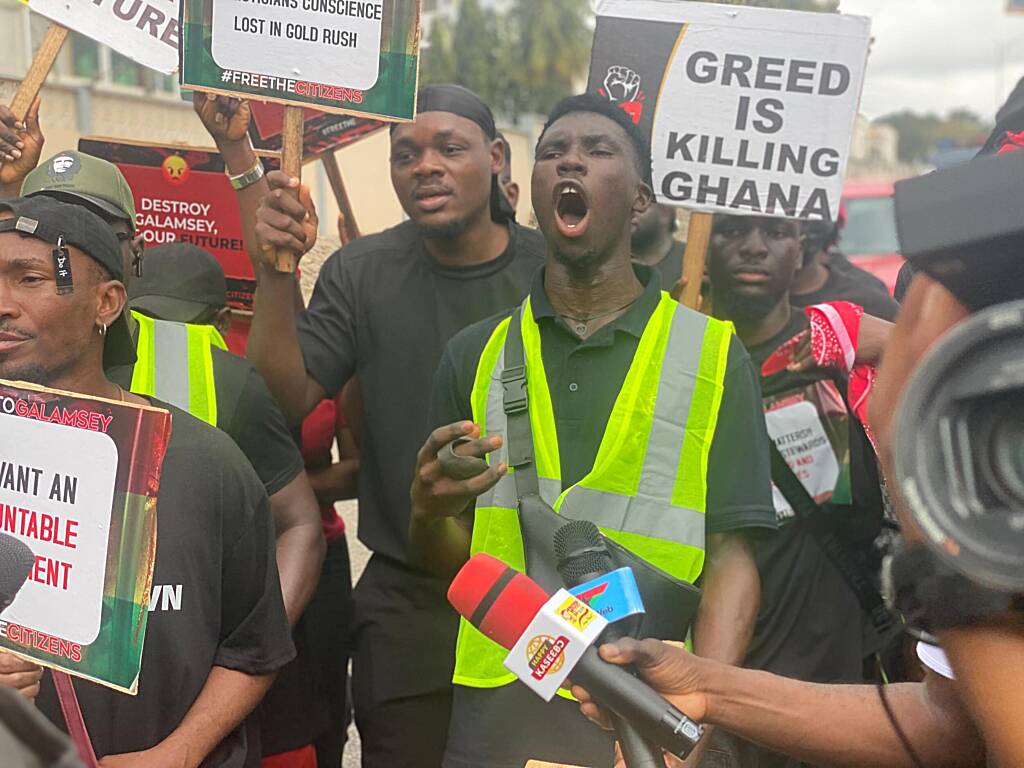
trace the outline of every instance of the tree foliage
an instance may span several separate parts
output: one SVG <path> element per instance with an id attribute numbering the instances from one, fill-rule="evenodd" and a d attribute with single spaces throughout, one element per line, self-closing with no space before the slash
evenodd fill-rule
<path id="1" fill-rule="evenodd" d="M 961 108 L 952 111 L 944 118 L 934 114 L 920 114 L 906 110 L 882 117 L 879 121 L 895 128 L 899 136 L 899 145 L 898 154 L 901 161 L 910 163 L 930 161 L 941 142 L 947 142 L 956 145 L 971 145 L 983 142 L 991 127 L 977 115 L 969 110 Z"/>
<path id="2" fill-rule="evenodd" d="M 527 112 L 546 113 L 559 100 L 579 89 L 586 75 L 592 39 L 591 12 L 589 0 L 516 0 L 508 13 L 499 15 L 482 7 L 479 0 L 462 0 L 454 26 L 439 19 L 432 24 L 427 46 L 423 52 L 421 75 L 424 83 L 455 82 L 475 91 L 496 110 L 513 116 Z"/>

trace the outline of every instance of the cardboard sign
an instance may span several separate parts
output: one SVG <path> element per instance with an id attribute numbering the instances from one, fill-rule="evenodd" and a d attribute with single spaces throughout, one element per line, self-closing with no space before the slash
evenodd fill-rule
<path id="1" fill-rule="evenodd" d="M 214 254 L 224 269 L 227 280 L 229 306 L 251 311 L 255 289 L 255 278 L 244 243 L 243 230 L 236 194 L 224 172 L 224 165 L 218 153 L 213 150 L 83 138 L 78 145 L 79 151 L 107 160 L 118 166 L 132 190 L 136 209 L 136 226 L 143 236 L 147 247 L 174 242 L 188 242 Z M 263 158 L 268 170 L 276 165 L 274 160 Z"/>
<path id="2" fill-rule="evenodd" d="M 696 211 L 836 219 L 868 54 L 870 27 L 869 18 L 823 13 L 808 13 L 700 3 L 669 3 L 658 0 L 603 0 L 599 4 L 588 89 L 618 103 L 651 138 L 655 192 L 660 202 L 686 207 Z"/>
<path id="3" fill-rule="evenodd" d="M 289 104 L 313 106 L 326 112 L 373 116 L 394 121 L 414 118 L 418 70 L 420 23 L 420 0 L 312 0 L 300 3 L 218 2 L 214 0 L 182 0 L 181 85 L 193 89 Z"/>
<path id="4" fill-rule="evenodd" d="M 308 161 L 353 143 L 384 127 L 384 122 L 348 115 L 328 114 L 318 110 L 305 109 L 303 160 Z M 274 103 L 250 102 L 253 117 L 250 126 L 250 134 L 254 147 L 263 151 L 281 152 L 284 106 Z"/>
<path id="5" fill-rule="evenodd" d="M 107 46 L 142 65 L 166 74 L 174 73 L 178 64 L 179 28 L 179 0 L 134 0 L 130 2 L 118 0 L 29 0 L 29 8 L 56 22 Z"/>
<path id="6" fill-rule="evenodd" d="M 765 397 L 764 403 L 767 432 L 793 473 L 817 503 L 850 504 L 852 500 L 850 473 L 849 415 L 845 403 L 834 382 L 823 380 L 794 391 Z M 778 522 L 783 524 L 795 518 L 792 506 L 773 483 L 773 499 Z"/>
<path id="7" fill-rule="evenodd" d="M 170 432 L 170 416 L 166 411 L 0 381 L 0 431 L 6 436 L 0 449 L 0 546 L 6 550 L 2 567 L 10 568 L 13 552 L 21 552 L 30 563 L 27 578 L 19 588 L 5 571 L 2 581 L 14 592 L 12 604 L 0 613 L 0 646 L 28 659 L 132 694 L 136 692 L 145 635 L 156 543 L 156 501 L 163 458 Z"/>

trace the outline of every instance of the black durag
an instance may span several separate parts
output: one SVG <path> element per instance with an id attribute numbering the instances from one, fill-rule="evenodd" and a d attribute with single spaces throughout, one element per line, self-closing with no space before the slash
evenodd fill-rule
<path id="1" fill-rule="evenodd" d="M 476 123 L 482 130 L 487 138 L 492 141 L 499 137 L 492 111 L 482 99 L 469 89 L 455 84 L 437 84 L 424 86 L 419 90 L 417 100 L 417 114 L 428 112 L 445 112 L 457 115 Z M 506 223 L 515 219 L 515 212 L 500 187 L 498 176 L 492 175 L 490 202 L 491 219 L 498 223 Z M 391 128 L 392 132 L 398 124 L 394 124 Z"/>

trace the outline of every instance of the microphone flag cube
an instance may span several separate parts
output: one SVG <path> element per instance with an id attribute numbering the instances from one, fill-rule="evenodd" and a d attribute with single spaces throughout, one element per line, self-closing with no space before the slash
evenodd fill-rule
<path id="1" fill-rule="evenodd" d="M 550 701 L 579 661 L 586 650 L 596 641 L 608 622 L 585 603 L 564 589 L 559 589 L 544 605 L 529 624 L 504 661 L 504 665 L 532 690 L 546 701 Z"/>
<path id="2" fill-rule="evenodd" d="M 646 612 L 632 569 L 628 567 L 622 567 L 571 589 L 570 592 L 591 607 L 609 623 L 614 623 Z"/>

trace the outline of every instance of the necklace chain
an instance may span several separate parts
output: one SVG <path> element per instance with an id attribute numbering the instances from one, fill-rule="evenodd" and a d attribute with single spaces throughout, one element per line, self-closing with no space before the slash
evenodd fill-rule
<path id="1" fill-rule="evenodd" d="M 643 294 L 643 291 L 627 303 L 619 307 L 590 317 L 582 318 L 575 317 L 561 312 L 560 315 L 565 321 L 571 321 L 574 325 L 573 329 L 578 336 L 582 337 L 586 336 L 589 328 L 589 324 L 596 321 L 625 310 L 632 306 Z"/>

